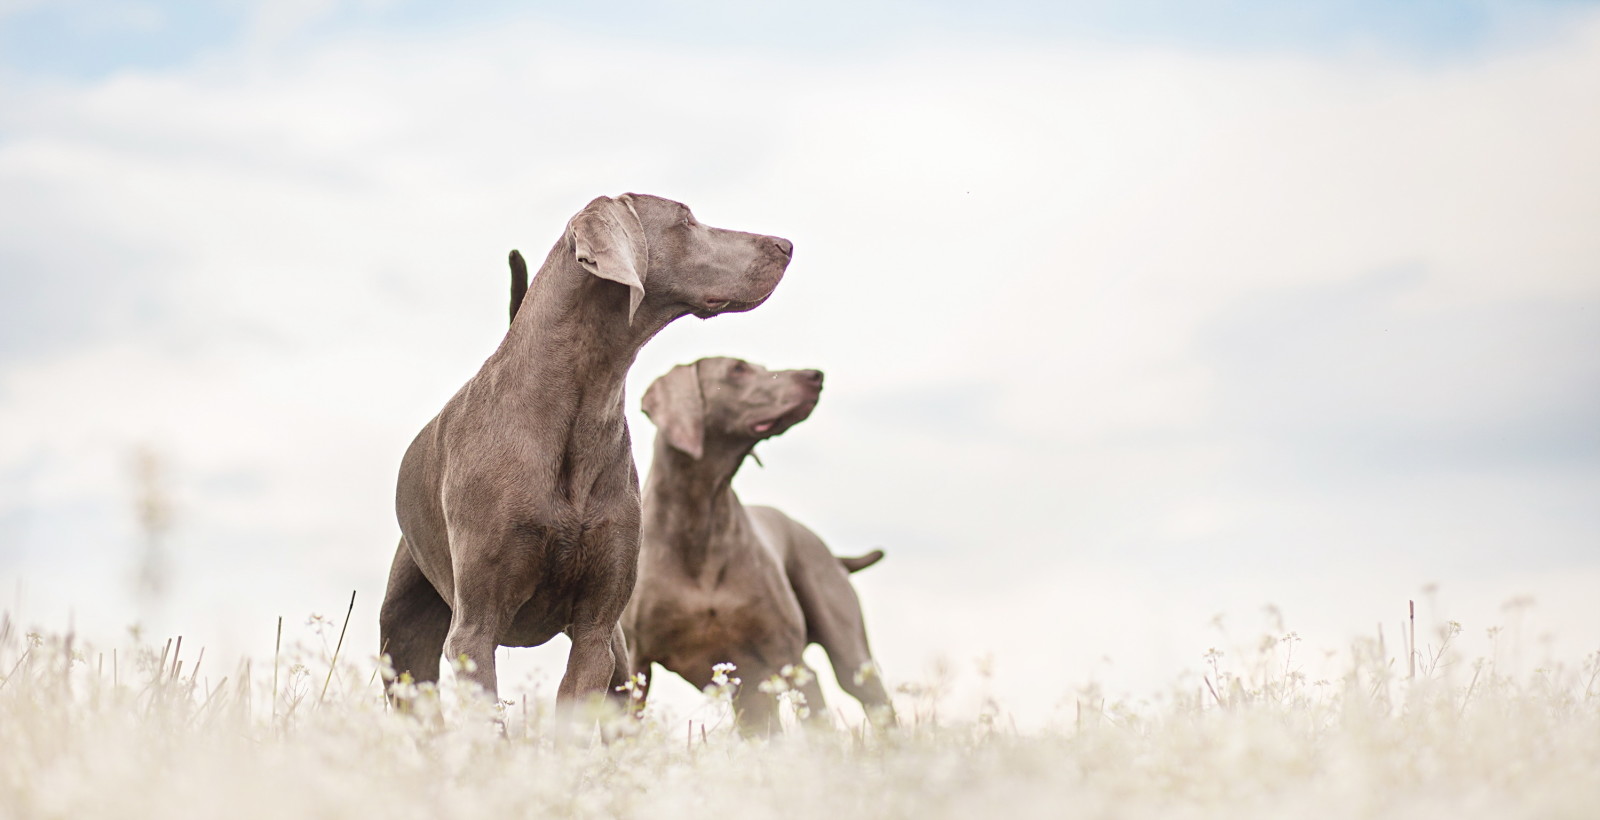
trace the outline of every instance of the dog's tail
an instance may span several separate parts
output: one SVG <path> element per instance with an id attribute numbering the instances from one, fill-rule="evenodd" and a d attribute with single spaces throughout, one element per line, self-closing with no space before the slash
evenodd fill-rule
<path id="1" fill-rule="evenodd" d="M 513 249 L 508 256 L 512 274 L 511 281 L 510 320 L 514 320 L 528 288 L 528 276 L 526 263 L 518 250 Z"/>
<path id="2" fill-rule="evenodd" d="M 854 573 L 873 565 L 882 559 L 885 554 L 881 549 L 876 549 L 871 552 L 861 556 L 855 557 L 835 556 L 847 573 Z"/>

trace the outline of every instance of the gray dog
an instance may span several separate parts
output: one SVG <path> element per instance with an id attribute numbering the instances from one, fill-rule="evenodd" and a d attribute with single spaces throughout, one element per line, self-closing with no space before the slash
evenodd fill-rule
<path id="1" fill-rule="evenodd" d="M 437 680 L 441 653 L 470 660 L 462 674 L 494 694 L 496 646 L 538 646 L 564 630 L 573 640 L 557 703 L 625 683 L 630 666 L 618 621 L 634 585 L 640 534 L 640 494 L 624 414 L 624 379 L 640 348 L 668 323 L 688 313 L 701 317 L 754 308 L 770 296 L 790 261 L 793 246 L 785 239 L 707 227 L 680 203 L 652 196 L 628 194 L 597 198 L 571 219 L 536 275 L 500 347 L 410 445 L 400 467 L 396 502 L 401 534 L 380 616 L 381 641 L 395 668 L 419 681 Z M 512 252 L 513 269 L 523 261 Z"/>
<path id="2" fill-rule="evenodd" d="M 759 441 L 778 435 L 810 416 L 820 394 L 823 376 L 817 370 L 770 371 L 736 358 L 710 358 L 672 369 L 647 388 L 642 407 L 658 429 L 644 495 L 644 531 L 637 584 L 623 619 L 635 671 L 646 673 L 657 662 L 702 689 L 712 682 L 714 663 L 734 663 L 743 682 L 733 699 L 739 727 L 747 733 L 775 729 L 776 698 L 758 686 L 787 665 L 801 667 L 801 651 L 812 642 L 825 648 L 841 687 L 862 702 L 875 722 L 893 722 L 892 706 L 870 655 L 859 602 L 847 575 L 881 559 L 881 550 L 859 558 L 837 558 L 813 532 L 773 507 L 743 506 L 731 487 L 732 477 Z M 822 693 L 808 669 L 790 681 L 800 689 L 814 718 L 827 720 Z"/>

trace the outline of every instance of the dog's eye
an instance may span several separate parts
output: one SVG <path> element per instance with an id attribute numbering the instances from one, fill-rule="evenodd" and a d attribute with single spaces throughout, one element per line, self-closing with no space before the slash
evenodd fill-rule
<path id="1" fill-rule="evenodd" d="M 731 375 L 740 376 L 747 374 L 749 372 L 749 368 L 742 362 L 736 362 L 730 369 Z"/>

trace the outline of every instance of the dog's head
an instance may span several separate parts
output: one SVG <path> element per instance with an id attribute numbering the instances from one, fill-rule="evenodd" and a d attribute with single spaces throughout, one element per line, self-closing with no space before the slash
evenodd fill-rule
<path id="1" fill-rule="evenodd" d="M 773 371 L 737 358 L 715 357 L 677 366 L 653 382 L 642 399 L 643 409 L 669 445 L 697 459 L 710 450 L 748 451 L 757 442 L 780 434 L 809 417 L 820 396 L 824 374 L 816 370 Z"/>
<path id="2" fill-rule="evenodd" d="M 677 316 L 688 312 L 705 319 L 720 313 L 746 311 L 764 302 L 777 286 L 792 256 L 792 245 L 787 239 L 710 227 L 699 223 L 684 204 L 660 197 L 632 193 L 595 199 L 569 221 L 568 230 L 578 264 L 591 274 L 629 287 L 629 323 L 646 299 Z"/>

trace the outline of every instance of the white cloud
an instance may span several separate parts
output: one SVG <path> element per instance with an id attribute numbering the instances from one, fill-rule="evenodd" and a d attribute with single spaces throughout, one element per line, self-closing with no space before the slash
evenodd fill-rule
<path id="1" fill-rule="evenodd" d="M 120 75 L 82 87 L 8 86 L 0 92 L 0 172 L 1 200 L 0 256 L 67 272 L 81 258 L 93 275 L 18 285 L 34 268 L 0 271 L 3 287 L 32 295 L 32 325 L 79 328 L 48 348 L 0 350 L 0 428 L 0 475 L 15 492 L 0 509 L 87 509 L 104 520 L 103 567 L 61 566 L 63 519 L 40 512 L 7 570 L 109 623 L 128 524 L 125 453 L 152 440 L 172 458 L 181 515 L 174 547 L 186 568 L 166 623 L 180 630 L 195 613 L 264 635 L 272 615 L 336 606 L 354 585 L 371 620 L 394 539 L 391 473 L 410 437 L 491 350 L 503 331 L 507 248 L 539 256 L 573 210 L 595 194 L 635 190 L 682 198 L 708 223 L 778 233 L 796 240 L 797 260 L 775 298 L 755 313 L 670 326 L 637 360 L 630 396 L 672 364 L 715 353 L 828 370 L 828 394 L 811 422 L 763 448 L 769 468 L 740 476 L 746 496 L 788 506 L 846 552 L 886 545 L 873 639 L 902 664 L 948 635 L 1022 656 L 1051 598 L 1129 599 L 1121 640 L 1165 646 L 1137 665 L 1152 674 L 1199 652 L 1173 636 L 1209 617 L 1213 596 L 1172 597 L 1172 573 L 1236 596 L 1280 589 L 1337 608 L 1337 591 L 1387 567 L 1402 590 L 1433 579 L 1469 583 L 1530 561 L 1587 568 L 1600 521 L 1575 507 L 1597 481 L 1593 452 L 1560 469 L 1532 461 L 1514 471 L 1477 454 L 1455 464 L 1398 450 L 1371 454 L 1358 481 L 1330 470 L 1327 454 L 1367 435 L 1389 444 L 1435 427 L 1481 438 L 1594 408 L 1592 355 L 1571 306 L 1597 304 L 1600 103 L 1587 89 L 1600 66 L 1600 27 L 1590 22 L 1561 44 L 1426 70 L 1367 58 L 1225 57 L 1081 47 L 973 50 L 956 43 L 836 62 L 608 44 L 531 24 L 445 35 L 337 40 L 290 60 L 269 50 L 211 57 L 187 71 Z M 1093 661 L 1061 653 L 1013 662 L 1079 680 Z M 1374 275 L 1385 284 L 1369 302 L 1324 302 L 1326 295 L 1369 293 Z M 642 467 L 653 428 L 634 412 Z M 918 626 L 928 607 L 957 626 Z M 1228 583 L 1250 566 L 1266 581 Z M 1400 345 L 1373 340 L 1387 321 Z"/>

